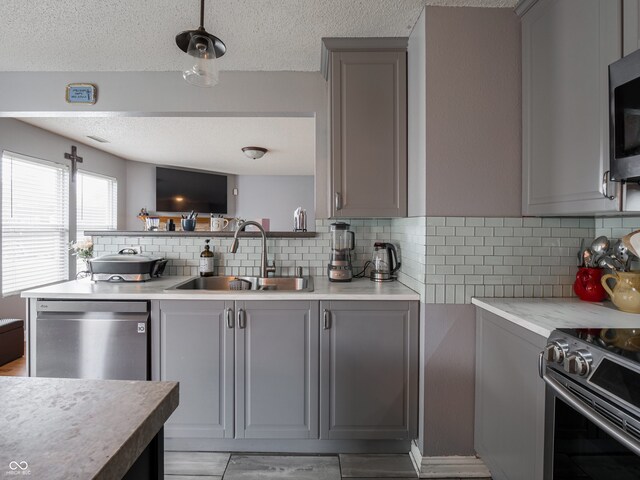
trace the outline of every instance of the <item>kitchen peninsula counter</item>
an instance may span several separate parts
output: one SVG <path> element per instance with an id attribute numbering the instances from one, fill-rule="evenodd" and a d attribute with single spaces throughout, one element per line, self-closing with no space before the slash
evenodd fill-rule
<path id="1" fill-rule="evenodd" d="M 22 377 L 0 377 L 0 432 L 0 475 L 15 476 L 27 475 L 34 479 L 60 480 L 85 479 L 110 479 L 121 478 L 125 475 L 161 429 L 178 404 L 178 384 L 174 382 L 118 381 Z"/>
<path id="2" fill-rule="evenodd" d="M 213 291 L 191 290 L 167 290 L 171 287 L 191 278 L 183 276 L 167 276 L 143 282 L 135 283 L 131 282 L 127 283 L 92 282 L 88 279 L 70 281 L 22 292 L 22 298 L 119 300 L 292 300 L 392 300 L 415 301 L 420 299 L 419 294 L 397 281 L 377 283 L 365 278 L 342 283 L 330 282 L 324 277 L 313 277 L 314 287 L 313 292 L 297 291 Z"/>
<path id="3" fill-rule="evenodd" d="M 640 314 L 625 313 L 616 309 L 611 302 L 587 302 L 574 298 L 473 298 L 472 303 L 478 307 L 494 314 L 543 337 L 547 338 L 555 328 L 640 328 Z"/>

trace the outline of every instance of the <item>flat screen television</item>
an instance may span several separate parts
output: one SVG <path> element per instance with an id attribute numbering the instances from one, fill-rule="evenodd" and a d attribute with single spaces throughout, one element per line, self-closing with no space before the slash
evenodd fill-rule
<path id="1" fill-rule="evenodd" d="M 188 212 L 192 210 L 199 213 L 227 214 L 227 176 L 205 172 L 161 167 L 156 167 L 156 212 Z"/>

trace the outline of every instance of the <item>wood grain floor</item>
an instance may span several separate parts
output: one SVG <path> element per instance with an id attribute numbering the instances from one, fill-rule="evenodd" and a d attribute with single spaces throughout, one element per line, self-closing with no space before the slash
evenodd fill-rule
<path id="1" fill-rule="evenodd" d="M 7 364 L 0 366 L 0 376 L 27 376 L 26 365 L 26 355 Z"/>

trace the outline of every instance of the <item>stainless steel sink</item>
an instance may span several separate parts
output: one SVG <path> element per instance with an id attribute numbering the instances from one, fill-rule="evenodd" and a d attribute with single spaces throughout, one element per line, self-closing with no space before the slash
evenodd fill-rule
<path id="1" fill-rule="evenodd" d="M 220 291 L 237 291 L 241 293 L 243 291 L 304 291 L 309 292 L 313 291 L 313 281 L 312 277 L 270 277 L 266 278 L 254 277 L 220 276 L 212 277 L 195 277 L 168 288 L 167 290 L 197 290 Z M 237 287 L 240 285 L 235 280 L 243 281 L 245 289 L 235 288 L 232 289 L 233 285 Z"/>

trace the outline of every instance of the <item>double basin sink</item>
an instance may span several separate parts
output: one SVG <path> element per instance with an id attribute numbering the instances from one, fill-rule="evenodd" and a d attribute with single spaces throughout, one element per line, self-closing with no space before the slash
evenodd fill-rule
<path id="1" fill-rule="evenodd" d="M 168 290 L 214 291 L 288 291 L 313 292 L 313 277 L 268 277 L 264 278 L 260 277 L 232 276 L 213 276 L 211 277 L 196 277 L 180 283 L 169 288 Z"/>

